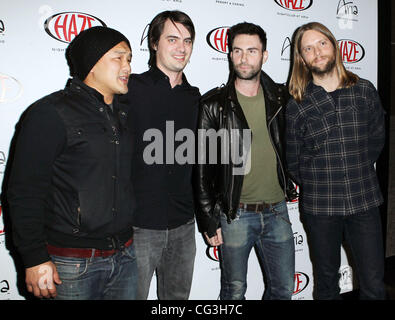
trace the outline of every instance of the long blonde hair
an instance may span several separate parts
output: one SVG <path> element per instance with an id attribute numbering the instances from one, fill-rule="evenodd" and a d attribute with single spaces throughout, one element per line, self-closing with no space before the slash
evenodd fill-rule
<path id="1" fill-rule="evenodd" d="M 335 48 L 335 64 L 340 80 L 340 85 L 346 88 L 352 86 L 359 80 L 358 76 L 351 72 L 346 70 L 343 64 L 338 43 L 334 36 L 327 27 L 320 23 L 316 22 L 310 22 L 298 28 L 294 37 L 293 46 L 293 63 L 292 72 L 289 84 L 289 92 L 299 104 L 302 99 L 308 83 L 312 78 L 312 75 L 305 65 L 301 53 L 301 41 L 305 32 L 309 30 L 314 30 L 321 33 L 327 37 Z"/>

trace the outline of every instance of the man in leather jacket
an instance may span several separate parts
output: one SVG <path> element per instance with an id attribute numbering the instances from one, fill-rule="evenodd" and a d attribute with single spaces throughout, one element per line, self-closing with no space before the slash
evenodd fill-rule
<path id="1" fill-rule="evenodd" d="M 198 207 L 197 216 L 200 231 L 204 234 L 209 244 L 213 246 L 220 246 L 221 256 L 221 287 L 220 298 L 224 300 L 235 299 L 243 299 L 246 291 L 247 264 L 250 251 L 255 246 L 266 277 L 265 299 L 290 299 L 293 293 L 294 265 L 294 247 L 293 234 L 287 211 L 286 199 L 291 200 L 297 196 L 292 182 L 289 178 L 285 164 L 283 145 L 284 123 L 283 109 L 288 99 L 286 87 L 277 84 L 260 69 L 268 56 L 266 49 L 266 35 L 261 27 L 245 22 L 233 26 L 228 33 L 229 56 L 231 64 L 229 80 L 226 86 L 209 91 L 201 99 L 198 124 L 198 161 L 195 177 L 195 188 Z M 243 166 L 234 157 L 235 149 L 244 151 Z M 225 138 L 220 134 L 216 136 L 216 142 L 221 141 L 221 146 L 213 145 L 212 134 L 214 128 L 215 133 L 225 132 Z M 212 156 L 218 160 L 212 162 Z"/>
<path id="2" fill-rule="evenodd" d="M 26 271 L 27 290 L 39 298 L 76 299 L 134 299 L 137 286 L 137 267 L 132 238 L 132 218 L 134 207 L 134 196 L 131 183 L 131 135 L 126 125 L 127 107 L 118 102 L 117 95 L 127 93 L 130 71 L 131 51 L 130 44 L 126 37 L 117 31 L 106 27 L 93 27 L 78 34 L 66 49 L 66 56 L 72 78 L 64 89 L 53 93 L 35 102 L 28 110 L 21 124 L 21 129 L 17 137 L 8 190 L 8 197 L 14 242 L 22 258 Z"/>

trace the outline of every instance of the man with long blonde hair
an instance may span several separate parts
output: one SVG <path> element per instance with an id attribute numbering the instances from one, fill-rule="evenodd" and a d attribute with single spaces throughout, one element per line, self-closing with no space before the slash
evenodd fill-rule
<path id="1" fill-rule="evenodd" d="M 375 170 L 374 165 L 383 147 L 385 138 L 384 113 L 377 91 L 371 83 L 346 70 L 342 62 L 338 45 L 335 37 L 323 24 L 312 22 L 302 26 L 296 31 L 294 39 L 294 62 L 289 87 L 292 98 L 286 108 L 286 128 L 287 146 L 286 151 L 288 170 L 300 187 L 300 212 L 308 237 L 314 272 L 315 285 L 314 294 L 315 299 L 340 299 L 340 290 L 339 286 L 340 248 L 344 237 L 351 249 L 360 289 L 360 299 L 385 299 L 384 274 L 384 259 L 379 206 L 383 201 Z"/>

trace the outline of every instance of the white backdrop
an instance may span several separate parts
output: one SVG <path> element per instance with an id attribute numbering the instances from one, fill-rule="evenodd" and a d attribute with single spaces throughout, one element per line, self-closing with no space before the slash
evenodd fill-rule
<path id="1" fill-rule="evenodd" d="M 330 28 L 340 43 L 344 61 L 347 68 L 377 85 L 377 0 L 199 0 L 153 0 L 137 1 L 119 0 L 115 2 L 88 0 L 83 1 L 71 0 L 64 1 L 56 0 L 14 0 L 0 2 L 0 184 L 3 179 L 3 175 L 15 126 L 22 112 L 35 100 L 64 87 L 69 73 L 64 54 L 68 41 L 86 27 L 103 24 L 121 31 L 129 38 L 133 50 L 132 71 L 138 74 L 147 70 L 148 53 L 146 37 L 148 24 L 156 14 L 164 10 L 178 9 L 187 13 L 195 23 L 196 39 L 190 63 L 185 70 L 188 79 L 191 84 L 200 88 L 201 94 L 226 82 L 228 74 L 226 47 L 226 31 L 229 26 L 244 21 L 260 24 L 267 33 L 269 58 L 263 68 L 276 82 L 285 82 L 288 78 L 290 59 L 290 39 L 298 26 L 311 21 L 318 21 Z M 197 232 L 197 255 L 190 299 L 218 299 L 219 285 L 220 272 L 216 248 L 208 248 Z M 312 299 L 313 276 L 306 236 L 299 219 L 298 202 L 289 204 L 290 217 L 293 227 L 296 249 L 295 299 Z M 5 233 L 2 219 L 0 219 L 0 299 L 22 299 L 16 287 L 16 275 L 14 263 L 5 246 Z M 247 299 L 261 299 L 264 289 L 262 274 L 254 252 L 252 252 L 249 263 Z M 343 249 L 340 281 L 342 292 L 352 290 L 352 270 Z M 154 278 L 149 298 L 156 299 L 156 282 Z"/>

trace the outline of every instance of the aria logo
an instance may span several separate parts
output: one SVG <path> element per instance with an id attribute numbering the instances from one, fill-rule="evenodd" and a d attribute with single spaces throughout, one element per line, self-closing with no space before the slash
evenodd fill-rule
<path id="1" fill-rule="evenodd" d="M 207 42 L 210 47 L 216 51 L 225 54 L 229 53 L 228 52 L 228 33 L 229 27 L 225 26 L 221 27 L 219 27 L 212 30 L 207 34 L 206 39 Z"/>
<path id="2" fill-rule="evenodd" d="M 339 39 L 338 42 L 341 56 L 344 63 L 349 63 L 347 64 L 355 63 L 360 61 L 364 58 L 365 54 L 365 50 L 362 46 L 362 45 L 357 42 L 353 40 L 347 39 Z"/>
<path id="3" fill-rule="evenodd" d="M 274 0 L 276 4 L 280 6 L 285 9 L 292 11 L 302 11 L 306 10 L 312 6 L 313 2 L 313 0 Z"/>
<path id="4" fill-rule="evenodd" d="M 8 293 L 8 292 L 10 289 L 9 284 L 7 280 L 4 280 L 0 281 L 0 293 Z"/>
<path id="5" fill-rule="evenodd" d="M 145 27 L 141 36 L 140 45 L 141 47 L 142 45 L 144 41 L 144 40 L 148 38 L 148 31 L 150 24 L 148 23 Z"/>
<path id="6" fill-rule="evenodd" d="M 339 2 L 337 8 L 337 15 L 340 16 L 357 16 L 358 14 L 358 8 L 354 3 L 353 1 L 339 0 Z"/>
<path id="7" fill-rule="evenodd" d="M 290 60 L 291 48 L 291 41 L 289 37 L 286 37 L 283 43 L 281 51 L 281 60 L 285 60 L 288 61 Z"/>
<path id="8" fill-rule="evenodd" d="M 294 290 L 293 295 L 296 295 L 300 293 L 307 288 L 308 284 L 309 284 L 310 280 L 308 275 L 302 272 L 296 272 L 294 275 Z"/>
<path id="9" fill-rule="evenodd" d="M 106 27 L 106 24 L 100 19 L 96 17 L 89 14 L 78 12 L 63 12 L 50 16 L 44 23 L 44 28 L 48 35 L 57 40 L 65 43 L 69 43 L 74 37 L 84 30 L 96 26 L 102 26 Z"/>

